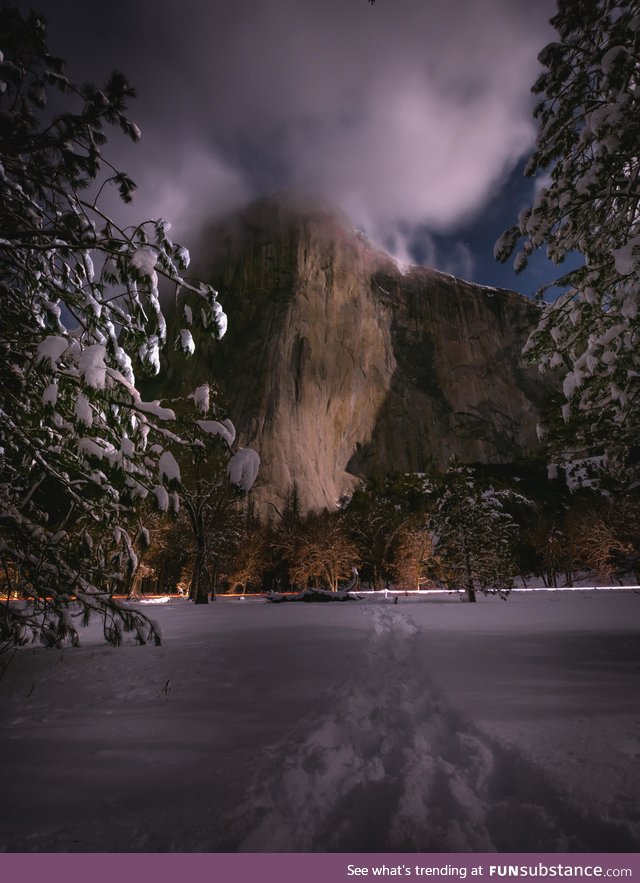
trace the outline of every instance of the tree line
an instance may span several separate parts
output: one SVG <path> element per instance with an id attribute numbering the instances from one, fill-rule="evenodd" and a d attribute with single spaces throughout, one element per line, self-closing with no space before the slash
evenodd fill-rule
<path id="1" fill-rule="evenodd" d="M 629 572 L 640 578 L 640 505 L 630 494 L 613 499 L 587 488 L 569 492 L 563 476 L 548 480 L 539 463 L 498 469 L 499 476 L 491 475 L 491 467 L 468 467 L 454 460 L 443 474 L 391 476 L 365 485 L 335 511 L 301 514 L 296 484 L 292 485 L 282 512 L 260 519 L 249 497 L 233 496 L 223 478 L 209 482 L 213 516 L 208 525 L 208 589 L 211 600 L 219 593 L 285 592 L 314 587 L 336 591 L 350 580 L 354 566 L 359 571 L 360 587 L 375 590 L 389 588 L 411 591 L 442 588 L 460 592 L 472 602 L 478 593 L 494 593 L 506 597 L 518 577 L 526 586 L 529 579 L 547 586 L 572 585 L 578 574 L 591 573 L 594 578 L 613 583 Z M 181 592 L 197 601 L 199 583 L 193 582 L 194 562 L 204 542 L 196 537 L 188 510 L 151 528 L 151 546 L 142 558 L 146 583 L 139 581 L 134 591 Z"/>

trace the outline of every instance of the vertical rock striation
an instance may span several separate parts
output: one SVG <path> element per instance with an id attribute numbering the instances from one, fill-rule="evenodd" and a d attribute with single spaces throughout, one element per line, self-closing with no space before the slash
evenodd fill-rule
<path id="1" fill-rule="evenodd" d="M 302 511 L 334 507 L 339 499 L 352 491 L 359 478 L 395 471 L 423 471 L 431 465 L 444 466 L 452 454 L 467 462 L 510 462 L 536 447 L 535 427 L 544 392 L 537 377 L 522 367 L 520 352 L 537 312 L 533 303 L 515 293 L 478 286 L 423 267 L 402 272 L 390 257 L 374 248 L 334 210 L 272 197 L 261 200 L 211 230 L 200 261 L 199 273 L 218 288 L 230 322 L 226 337 L 213 347 L 202 342 L 193 360 L 175 356 L 160 381 L 162 391 L 191 388 L 206 379 L 219 384 L 242 443 L 257 449 L 263 463 L 256 497 L 263 511 L 271 502 L 280 508 L 295 484 Z"/>

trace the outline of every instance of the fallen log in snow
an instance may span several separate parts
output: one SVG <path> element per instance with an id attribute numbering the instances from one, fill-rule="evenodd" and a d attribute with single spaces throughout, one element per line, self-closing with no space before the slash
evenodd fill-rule
<path id="1" fill-rule="evenodd" d="M 315 602 L 361 600 L 361 596 L 355 594 L 347 590 L 333 591 L 315 588 L 309 588 L 298 593 L 290 594 L 284 594 L 276 592 L 270 592 L 265 595 L 266 600 L 274 603 L 278 603 L 290 601 Z"/>

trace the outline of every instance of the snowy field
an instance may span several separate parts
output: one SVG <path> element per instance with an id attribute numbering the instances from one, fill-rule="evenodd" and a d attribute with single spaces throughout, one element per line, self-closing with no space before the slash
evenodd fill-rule
<path id="1" fill-rule="evenodd" d="M 51 650 L 24 648 L 15 653 L 0 682 L 0 790 L 3 808 L 0 841 L 2 851 L 201 851 L 205 852 L 564 851 L 636 852 L 640 846 L 640 596 L 632 591 L 513 594 L 508 602 L 486 597 L 473 606 L 446 595 L 324 604 L 270 604 L 262 600 L 223 599 L 202 608 L 181 600 L 145 608 L 163 627 L 163 646 L 110 648 L 102 643 L 96 625 L 84 631 L 80 649 Z"/>

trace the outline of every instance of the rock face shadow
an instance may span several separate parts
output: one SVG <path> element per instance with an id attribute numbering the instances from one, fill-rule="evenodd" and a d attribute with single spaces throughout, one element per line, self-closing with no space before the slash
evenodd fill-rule
<path id="1" fill-rule="evenodd" d="M 233 419 L 242 445 L 258 449 L 263 464 L 253 498 L 258 510 L 272 514 L 271 502 L 281 510 L 295 487 L 301 512 L 332 508 L 343 495 L 352 493 L 360 477 L 380 477 L 391 471 L 424 471 L 430 464 L 445 466 L 452 454 L 465 462 L 508 463 L 538 448 L 536 423 L 551 386 L 537 371 L 523 365 L 521 353 L 529 332 L 537 322 L 537 310 L 530 300 L 513 292 L 480 286 L 425 267 L 399 268 L 392 258 L 376 249 L 329 205 L 287 195 L 262 198 L 214 225 L 208 232 L 206 254 L 196 272 L 219 290 L 230 327 L 221 341 L 198 340 L 195 358 L 176 352 L 166 354 L 167 367 L 144 388 L 148 399 L 186 395 L 213 376 L 225 399 L 233 403 Z M 169 336 L 178 332 L 182 322 L 182 306 L 169 316 Z"/>

